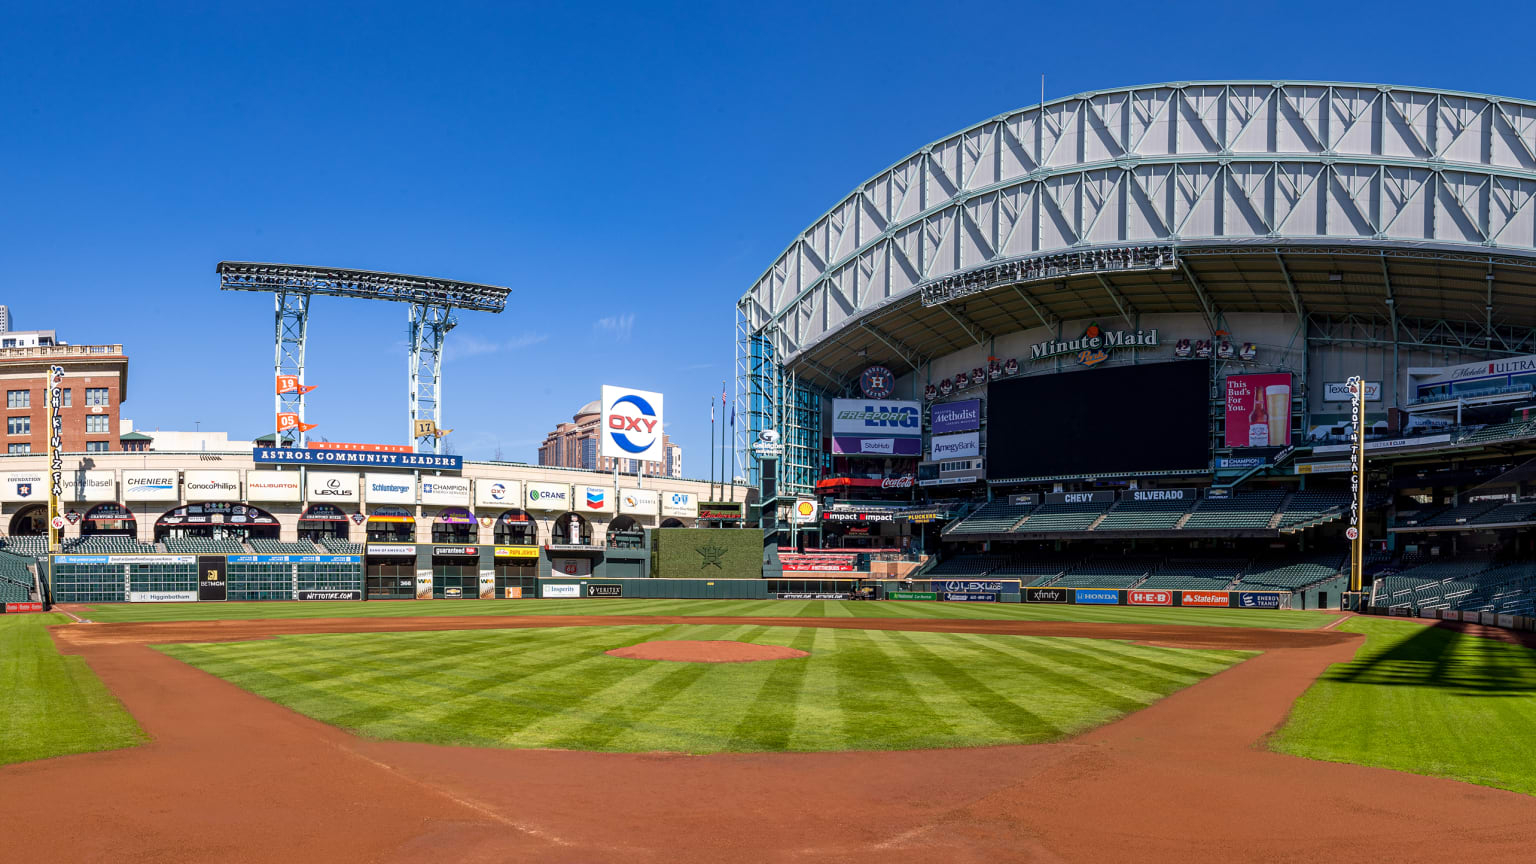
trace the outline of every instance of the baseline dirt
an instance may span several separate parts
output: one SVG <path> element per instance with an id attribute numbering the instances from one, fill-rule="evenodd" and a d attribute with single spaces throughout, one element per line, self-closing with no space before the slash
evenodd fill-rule
<path id="1" fill-rule="evenodd" d="M 654 640 L 603 652 L 608 655 L 621 658 L 654 661 L 700 663 L 729 663 L 756 662 L 798 658 L 810 656 L 808 652 L 783 646 L 765 645 L 725 640 Z"/>
<path id="2" fill-rule="evenodd" d="M 128 625 L 64 625 L 53 630 L 62 650 L 82 655 L 154 738 L 143 747 L 0 767 L 0 798 L 7 814 L 3 858 L 20 861 L 291 862 L 718 861 L 982 862 L 1143 861 L 1443 861 L 1447 851 L 1478 861 L 1528 861 L 1528 827 L 1536 822 L 1536 798 L 1397 772 L 1286 757 L 1260 749 L 1263 738 L 1283 721 L 1292 703 L 1328 664 L 1350 659 L 1360 638 L 1350 633 L 1033 622 L 901 620 L 553 617 L 534 619 L 355 619 Z M 722 623 L 992 633 L 1122 639 L 1188 647 L 1257 648 L 1266 652 L 1108 726 L 1059 744 L 943 751 L 687 756 L 471 749 L 363 740 L 296 714 L 146 647 L 154 642 L 264 638 L 283 633 Z"/>

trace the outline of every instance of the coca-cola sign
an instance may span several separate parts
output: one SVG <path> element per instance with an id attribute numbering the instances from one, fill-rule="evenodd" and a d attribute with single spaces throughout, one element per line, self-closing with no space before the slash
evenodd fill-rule
<path id="1" fill-rule="evenodd" d="M 912 488 L 916 478 L 912 475 L 908 475 L 900 477 L 886 478 L 881 480 L 881 489 L 903 489 Z"/>

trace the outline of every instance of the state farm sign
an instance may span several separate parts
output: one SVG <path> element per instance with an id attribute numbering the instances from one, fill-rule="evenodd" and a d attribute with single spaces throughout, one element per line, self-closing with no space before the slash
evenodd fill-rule
<path id="1" fill-rule="evenodd" d="M 1188 607 L 1202 607 L 1225 608 L 1230 606 L 1229 594 L 1225 591 L 1201 591 L 1187 590 L 1180 593 L 1180 605 Z"/>
<path id="2" fill-rule="evenodd" d="M 1128 604 L 1133 605 L 1151 605 L 1168 606 L 1172 605 L 1172 592 L 1167 590 L 1144 590 L 1138 589 L 1128 591 Z"/>

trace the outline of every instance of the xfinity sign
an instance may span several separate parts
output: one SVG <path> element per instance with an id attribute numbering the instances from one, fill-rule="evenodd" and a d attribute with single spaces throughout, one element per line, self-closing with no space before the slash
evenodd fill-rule
<path id="1" fill-rule="evenodd" d="M 652 462 L 665 461 L 662 442 L 663 422 L 663 394 L 608 385 L 602 385 L 601 454 L 604 458 L 633 459 Z"/>

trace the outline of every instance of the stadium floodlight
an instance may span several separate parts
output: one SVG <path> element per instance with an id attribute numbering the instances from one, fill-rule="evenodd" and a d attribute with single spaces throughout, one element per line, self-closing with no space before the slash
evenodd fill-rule
<path id="1" fill-rule="evenodd" d="M 281 264 L 225 261 L 217 265 L 222 290 L 274 293 L 276 300 L 276 328 L 275 375 L 296 377 L 299 387 L 276 394 L 276 414 L 296 416 L 297 425 L 279 431 L 280 445 L 303 446 L 307 437 L 304 422 L 304 373 L 309 301 L 313 295 L 407 302 L 411 343 L 409 359 L 407 440 L 419 450 L 441 451 L 441 361 L 446 335 L 457 324 L 452 311 L 463 310 L 499 313 L 504 310 L 509 288 L 428 277 L 360 270 Z"/>

